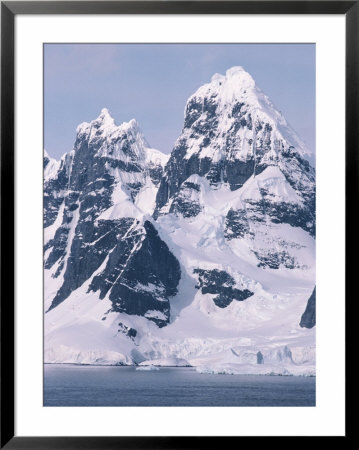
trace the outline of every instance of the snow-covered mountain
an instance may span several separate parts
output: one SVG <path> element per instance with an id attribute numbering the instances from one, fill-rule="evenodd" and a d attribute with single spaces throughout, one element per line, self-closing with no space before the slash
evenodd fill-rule
<path id="1" fill-rule="evenodd" d="M 223 75 L 216 75 L 189 98 L 185 108 L 184 127 L 169 157 L 149 146 L 135 120 L 118 126 L 105 108 L 96 120 L 79 125 L 73 150 L 57 161 L 44 154 L 45 291 L 45 361 L 102 364 L 196 365 L 198 371 L 232 373 L 277 373 L 312 374 L 315 369 L 315 171 L 306 159 L 308 150 L 280 113 L 256 85 L 251 76 L 240 67 L 233 67 Z"/>

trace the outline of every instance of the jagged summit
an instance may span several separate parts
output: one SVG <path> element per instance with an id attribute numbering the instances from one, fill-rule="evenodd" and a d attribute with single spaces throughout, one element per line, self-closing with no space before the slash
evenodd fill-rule
<path id="1" fill-rule="evenodd" d="M 217 73 L 212 76 L 210 84 L 220 86 L 226 85 L 227 90 L 231 85 L 232 89 L 242 90 L 253 89 L 255 86 L 255 82 L 251 75 L 247 72 L 246 72 L 244 68 L 240 66 L 234 66 L 226 71 L 226 74 L 224 75 Z"/>
<path id="2" fill-rule="evenodd" d="M 313 203 L 314 170 L 303 157 L 308 151 L 302 141 L 290 127 L 283 116 L 256 85 L 252 77 L 241 67 L 232 67 L 223 75 L 216 74 L 210 82 L 200 87 L 189 99 L 186 105 L 183 130 L 176 142 L 166 167 L 157 196 L 156 217 L 174 209 L 174 205 L 184 202 L 182 190 L 187 179 L 194 173 L 207 179 L 213 189 L 217 189 L 222 185 L 226 185 L 233 191 L 241 188 L 251 177 L 255 177 L 269 167 L 277 167 L 296 189 L 308 196 L 309 204 Z"/>
<path id="3" fill-rule="evenodd" d="M 102 108 L 101 112 L 97 120 L 104 121 L 102 122 L 109 121 L 113 121 L 114 123 L 114 119 L 111 115 L 110 111 L 106 108 Z"/>
<path id="4" fill-rule="evenodd" d="M 126 128 L 140 129 L 140 127 L 136 119 L 134 118 L 127 122 L 123 122 L 121 125 L 121 127 L 125 129 Z"/>
<path id="5" fill-rule="evenodd" d="M 57 286 L 46 305 L 47 311 L 54 309 L 64 301 L 90 277 L 94 277 L 94 270 L 100 270 L 102 264 L 106 264 L 101 270 L 102 275 L 97 274 L 91 287 L 94 292 L 101 290 L 101 294 L 111 289 L 110 299 L 118 310 L 126 311 L 124 306 L 118 306 L 121 302 L 119 290 L 124 282 L 119 275 L 121 271 L 120 267 L 124 266 L 123 277 L 126 273 L 125 267 L 140 250 L 144 239 L 151 247 L 159 245 L 158 254 L 175 261 L 150 225 L 146 224 L 146 217 L 151 215 L 155 205 L 155 197 L 166 157 L 156 150 L 150 148 L 135 119 L 117 126 L 107 109 L 103 109 L 98 117 L 89 123 L 85 122 L 78 127 L 74 148 L 59 161 L 51 163 L 46 159 L 44 195 L 44 222 L 47 230 L 46 243 L 45 269 L 51 271 L 51 282 Z M 154 306 L 162 313 L 150 318 L 161 323 L 162 315 L 167 321 L 168 309 L 161 297 L 167 298 L 175 288 L 161 291 L 158 302 L 144 303 L 144 310 L 138 306 L 128 311 L 144 314 Z M 138 257 L 151 261 L 144 248 Z M 114 277 L 111 287 L 108 280 L 110 276 Z M 136 301 L 141 302 L 141 295 L 137 294 Z M 129 279 L 125 286 L 132 285 Z M 106 259 L 111 252 L 111 259 Z M 171 275 L 175 275 L 176 267 Z M 119 274 L 114 275 L 119 268 Z"/>
<path id="6" fill-rule="evenodd" d="M 93 150 L 97 156 L 120 160 L 127 162 L 145 164 L 147 160 L 160 159 L 160 164 L 164 160 L 166 160 L 166 156 L 158 158 L 159 151 L 151 148 L 142 131 L 136 119 L 132 119 L 128 122 L 124 122 L 119 125 L 116 124 L 114 119 L 107 108 L 103 108 L 99 116 L 90 122 L 83 122 L 77 128 L 77 134 L 74 148 L 77 153 L 80 148 L 86 153 Z M 152 157 L 150 153 L 155 153 Z"/>
<path id="7" fill-rule="evenodd" d="M 254 81 L 251 75 L 241 66 L 234 66 L 226 70 L 226 76 L 227 78 L 235 76 L 240 76 L 243 78 L 250 80 L 254 85 Z"/>
<path id="8" fill-rule="evenodd" d="M 257 88 L 254 80 L 251 75 L 240 66 L 236 66 L 227 70 L 225 75 L 217 73 L 213 75 L 210 82 L 203 85 L 190 97 L 187 103 L 187 106 L 191 104 L 194 99 L 212 100 L 217 103 L 220 107 L 225 109 L 234 103 L 240 101 L 250 105 L 255 108 L 261 109 L 260 97 L 263 96 L 262 92 Z"/>
<path id="9" fill-rule="evenodd" d="M 80 134 L 88 132 L 90 129 L 94 127 L 98 129 L 99 128 L 112 128 L 116 127 L 114 118 L 111 115 L 108 109 L 104 107 L 101 111 L 100 115 L 95 119 L 90 122 L 84 122 L 78 125 L 76 132 Z"/>
<path id="10" fill-rule="evenodd" d="M 118 133 L 122 131 L 133 130 L 133 131 L 142 133 L 139 126 L 137 121 L 134 119 L 132 119 L 128 122 L 124 122 L 119 125 L 116 124 L 115 121 L 110 112 L 107 108 L 103 108 L 99 116 L 95 119 L 90 122 L 84 122 L 78 125 L 76 130 L 78 135 L 88 134 L 90 135 L 93 131 L 97 135 L 112 135 L 117 132 Z"/>
<path id="11" fill-rule="evenodd" d="M 203 85 L 188 99 L 185 109 L 185 121 L 184 128 L 190 128 L 192 137 L 197 137 L 191 130 L 198 131 L 199 122 L 207 121 L 215 114 L 217 119 L 211 128 L 212 133 L 216 133 L 217 129 L 221 138 L 235 130 L 235 134 L 241 133 L 240 128 L 249 130 L 247 135 L 252 133 L 251 140 L 256 135 L 251 131 L 266 124 L 272 128 L 271 144 L 273 149 L 275 141 L 283 141 L 284 145 L 295 147 L 296 151 L 302 155 L 307 155 L 311 152 L 288 123 L 282 114 L 256 84 L 252 76 L 240 66 L 236 66 L 227 70 L 225 75 L 215 74 L 209 83 Z"/>

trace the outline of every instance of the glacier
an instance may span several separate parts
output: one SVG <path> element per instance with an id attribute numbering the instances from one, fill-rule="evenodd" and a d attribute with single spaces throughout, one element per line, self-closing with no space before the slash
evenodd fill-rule
<path id="1" fill-rule="evenodd" d="M 142 368 L 164 366 L 194 366 L 199 373 L 246 374 L 315 375 L 315 170 L 307 160 L 309 150 L 249 74 L 241 67 L 233 67 L 223 75 L 217 74 L 189 98 L 185 107 L 183 128 L 169 156 L 149 146 L 136 120 L 118 125 L 105 107 L 96 120 L 79 124 L 73 149 L 57 161 L 44 152 L 44 310 L 45 320 L 44 363 L 60 363 L 110 365 L 135 365 Z"/>

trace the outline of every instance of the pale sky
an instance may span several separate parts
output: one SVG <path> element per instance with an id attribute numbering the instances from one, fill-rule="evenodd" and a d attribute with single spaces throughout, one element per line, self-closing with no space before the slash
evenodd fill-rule
<path id="1" fill-rule="evenodd" d="M 241 66 L 252 75 L 257 84 L 283 114 L 314 155 L 315 151 L 315 44 L 44 44 L 44 146 L 52 157 L 58 158 L 73 148 L 76 126 L 83 121 L 88 122 L 96 118 L 104 107 L 109 109 L 117 124 L 135 118 L 151 146 L 169 154 L 182 129 L 184 109 L 187 99 L 202 85 L 209 82 L 214 73 L 223 73 L 232 66 Z"/>

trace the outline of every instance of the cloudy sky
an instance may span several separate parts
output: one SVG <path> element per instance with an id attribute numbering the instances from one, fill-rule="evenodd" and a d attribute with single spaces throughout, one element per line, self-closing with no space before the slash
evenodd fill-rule
<path id="1" fill-rule="evenodd" d="M 311 150 L 315 153 L 315 44 L 44 44 L 44 145 L 49 154 L 55 158 L 72 149 L 75 137 L 75 129 L 80 122 L 95 120 L 104 106 L 109 109 L 117 124 L 136 118 L 151 146 L 169 154 L 183 126 L 183 114 L 186 101 L 202 84 L 209 82 L 214 73 L 223 73 L 232 66 L 240 65 L 252 75 L 257 84 L 283 114 Z"/>

